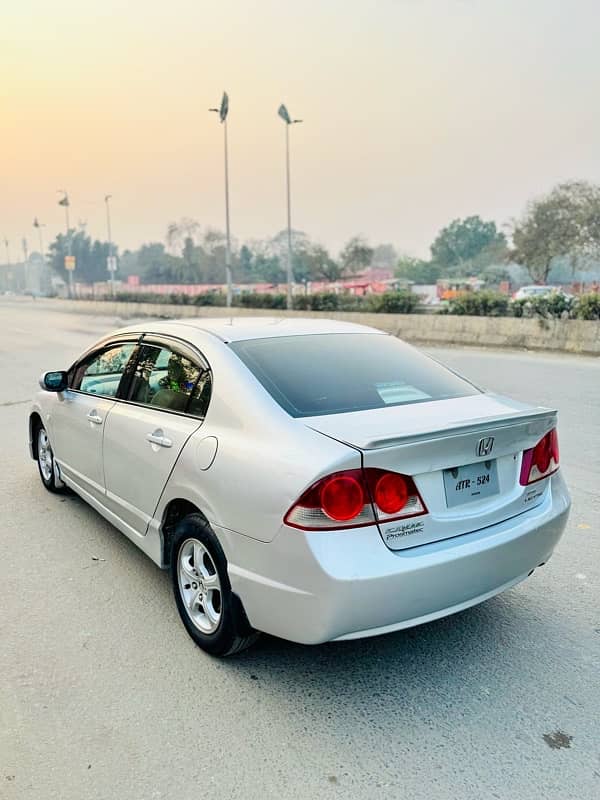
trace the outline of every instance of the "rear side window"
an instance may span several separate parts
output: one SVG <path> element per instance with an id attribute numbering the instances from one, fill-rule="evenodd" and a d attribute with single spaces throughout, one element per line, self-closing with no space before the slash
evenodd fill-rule
<path id="1" fill-rule="evenodd" d="M 155 345 L 145 345 L 141 347 L 132 381 L 129 399 L 135 402 L 168 410 L 189 413 L 195 416 L 204 416 L 210 395 L 210 372 L 179 353 L 169 348 Z"/>
<path id="2" fill-rule="evenodd" d="M 473 385 L 392 336 L 376 334 L 320 334 L 270 338 L 233 342 L 229 345 L 277 402 L 293 417 L 325 415 L 468 396 L 480 393 Z"/>

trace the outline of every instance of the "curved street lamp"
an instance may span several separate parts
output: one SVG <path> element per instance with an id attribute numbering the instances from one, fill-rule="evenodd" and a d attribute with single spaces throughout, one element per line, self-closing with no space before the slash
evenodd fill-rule
<path id="1" fill-rule="evenodd" d="M 68 272 L 68 289 L 69 297 L 73 298 L 74 294 L 73 279 L 74 263 L 72 260 L 72 242 L 70 230 L 69 211 L 70 203 L 67 191 L 64 188 L 56 191 L 64 196 L 57 203 L 65 208 L 66 231 L 68 263 L 65 258 L 65 266 Z M 69 264 L 67 269 L 67 263 Z"/>
<path id="2" fill-rule="evenodd" d="M 226 306 L 230 307 L 232 303 L 232 295 L 233 291 L 232 282 L 231 257 L 230 219 L 229 206 L 229 181 L 228 156 L 227 118 L 229 107 L 229 100 L 227 92 L 223 92 L 221 104 L 219 108 L 210 108 L 209 112 L 215 112 L 219 114 L 220 121 L 223 125 L 224 137 L 224 161 L 225 183 L 225 201 L 226 223 L 226 281 L 227 285 Z"/>
<path id="3" fill-rule="evenodd" d="M 291 214 L 290 164 L 289 145 L 289 126 L 300 123 L 304 120 L 298 119 L 292 119 L 285 105 L 281 104 L 277 113 L 282 118 L 285 123 L 286 143 L 286 175 L 287 197 L 287 239 L 288 243 L 287 262 L 287 308 L 292 310 L 293 304 L 293 280 L 292 257 L 292 239 Z"/>

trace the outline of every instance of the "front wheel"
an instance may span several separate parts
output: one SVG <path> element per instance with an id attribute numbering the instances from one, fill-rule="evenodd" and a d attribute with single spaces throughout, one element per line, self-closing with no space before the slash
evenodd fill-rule
<path id="1" fill-rule="evenodd" d="M 48 491 L 56 493 L 63 491 L 63 483 L 57 481 L 56 469 L 54 459 L 54 455 L 46 429 L 40 424 L 36 433 L 37 462 L 41 480 L 44 486 Z"/>
<path id="2" fill-rule="evenodd" d="M 240 601 L 232 592 L 229 580 L 225 555 L 217 538 L 205 519 L 199 514 L 191 514 L 178 523 L 173 539 L 171 551 L 171 576 L 177 607 L 186 630 L 197 645 L 211 655 L 220 656 L 232 655 L 250 646 L 260 635 L 250 627 Z"/>

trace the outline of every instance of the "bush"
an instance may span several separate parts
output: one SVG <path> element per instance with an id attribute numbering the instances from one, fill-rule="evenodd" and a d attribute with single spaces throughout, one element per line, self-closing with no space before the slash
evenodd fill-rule
<path id="1" fill-rule="evenodd" d="M 569 318 L 575 302 L 574 298 L 566 296 L 560 293 L 555 293 L 545 296 L 515 300 L 511 302 L 511 308 L 513 316 L 518 317 L 538 317 L 546 319 L 554 319 Z"/>
<path id="2" fill-rule="evenodd" d="M 329 292 L 331 293 L 318 293 L 303 295 L 295 295 L 293 301 L 293 307 L 295 310 L 326 311 L 356 311 L 367 308 L 367 297 L 343 293 L 338 294 Z"/>
<path id="3" fill-rule="evenodd" d="M 226 306 L 226 295 L 221 292 L 215 292 L 211 291 L 202 294 L 196 295 L 192 301 L 195 306 Z"/>
<path id="4" fill-rule="evenodd" d="M 481 316 L 506 316 L 510 315 L 510 298 L 503 294 L 497 292 L 486 290 L 475 292 L 462 292 L 448 302 L 446 313 L 458 315 Z"/>
<path id="5" fill-rule="evenodd" d="M 245 308 L 282 309 L 286 309 L 286 295 L 282 294 L 258 294 L 245 292 L 233 299 L 233 305 Z"/>
<path id="6" fill-rule="evenodd" d="M 127 292 L 118 292 L 116 299 L 123 302 L 152 303 L 167 304 L 173 302 L 172 297 L 178 297 L 178 295 L 172 295 L 149 293 Z M 112 299 L 110 295 L 106 294 L 101 299 L 109 301 Z"/>
<path id="7" fill-rule="evenodd" d="M 315 294 L 297 295 L 293 297 L 293 308 L 296 310 L 322 311 L 338 311 L 343 304 L 344 296 L 333 293 L 313 293 Z"/>
<path id="8" fill-rule="evenodd" d="M 380 295 L 368 295 L 368 310 L 377 313 L 383 313 L 402 314 L 415 313 L 419 304 L 420 300 L 419 296 L 409 290 L 399 290 L 395 291 L 390 291 Z"/>
<path id="9" fill-rule="evenodd" d="M 600 292 L 590 292 L 579 296 L 574 304 L 572 315 L 575 318 L 585 320 L 600 320 Z"/>

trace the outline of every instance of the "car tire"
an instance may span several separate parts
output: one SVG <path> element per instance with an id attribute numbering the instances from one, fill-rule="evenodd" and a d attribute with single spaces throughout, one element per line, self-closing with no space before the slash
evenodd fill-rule
<path id="1" fill-rule="evenodd" d="M 35 447 L 36 459 L 41 480 L 45 488 L 49 491 L 55 493 L 63 493 L 65 488 L 63 483 L 57 480 L 56 467 L 53 452 L 47 432 L 43 425 L 40 422 L 35 429 Z"/>
<path id="2" fill-rule="evenodd" d="M 192 640 L 203 650 L 213 656 L 228 656 L 238 653 L 253 644 L 260 634 L 251 628 L 239 598 L 232 592 L 227 570 L 227 561 L 221 545 L 205 518 L 199 512 L 184 517 L 176 526 L 171 545 L 170 570 L 176 604 L 183 623 Z"/>

